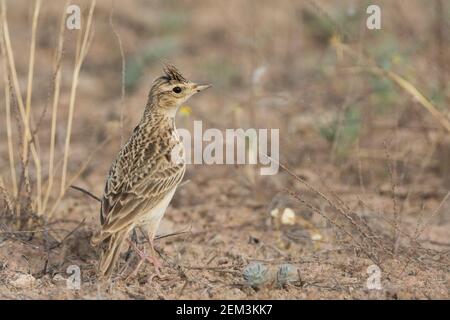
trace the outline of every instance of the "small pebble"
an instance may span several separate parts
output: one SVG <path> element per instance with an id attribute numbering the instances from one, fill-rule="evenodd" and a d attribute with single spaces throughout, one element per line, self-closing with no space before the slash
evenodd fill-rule
<path id="1" fill-rule="evenodd" d="M 36 280 L 31 274 L 20 274 L 16 279 L 10 282 L 11 285 L 17 288 L 27 288 L 31 287 L 35 284 Z"/>

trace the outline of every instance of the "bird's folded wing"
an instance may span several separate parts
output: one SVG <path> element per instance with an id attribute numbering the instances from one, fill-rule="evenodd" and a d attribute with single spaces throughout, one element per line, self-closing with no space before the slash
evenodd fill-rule
<path id="1" fill-rule="evenodd" d="M 135 222 L 139 220 L 141 216 L 146 214 L 180 183 L 184 175 L 185 167 L 183 164 L 177 164 L 163 159 L 158 161 L 154 169 L 144 175 L 139 172 L 135 172 L 134 176 L 139 178 L 130 183 L 121 183 L 114 187 L 110 184 L 106 185 L 102 203 L 102 230 L 100 238 L 104 239 L 112 233 L 116 232 L 121 229 L 129 227 Z"/>

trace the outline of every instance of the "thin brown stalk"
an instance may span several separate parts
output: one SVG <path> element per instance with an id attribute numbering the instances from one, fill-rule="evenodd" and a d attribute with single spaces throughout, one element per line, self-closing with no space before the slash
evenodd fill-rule
<path id="1" fill-rule="evenodd" d="M 377 65 L 369 59 L 367 59 L 371 65 L 367 67 L 357 68 L 352 68 L 355 70 L 365 71 L 370 72 L 374 74 L 386 77 L 395 83 L 406 92 L 413 98 L 435 118 L 435 120 L 449 132 L 450 132 L 450 120 L 431 103 L 416 87 L 403 77 L 389 70 L 385 70 Z M 342 50 L 350 55 L 354 59 L 358 58 L 357 53 L 349 46 L 336 39 L 331 44 Z"/>
<path id="2" fill-rule="evenodd" d="M 385 153 L 387 161 L 387 168 L 390 179 L 393 207 L 394 222 L 393 235 L 393 252 L 395 252 L 397 247 L 400 236 L 397 231 L 399 228 L 401 220 L 400 212 L 398 208 L 396 192 L 396 184 L 395 182 L 396 178 L 395 171 L 396 173 L 395 167 L 395 163 L 391 161 L 389 152 L 388 147 L 386 142 L 384 142 Z"/>
<path id="3" fill-rule="evenodd" d="M 367 193 L 366 192 L 365 186 L 364 184 L 364 180 L 362 172 L 362 163 L 360 153 L 360 140 L 359 137 L 356 145 L 357 147 L 357 152 L 358 170 L 358 176 L 360 188 L 363 194 Z"/>
<path id="4" fill-rule="evenodd" d="M 76 94 L 79 78 L 79 74 L 85 57 L 87 53 L 87 51 L 91 29 L 93 15 L 96 2 L 97 1 L 93 0 L 91 4 L 81 46 L 79 54 L 77 56 L 74 69 L 72 80 L 72 84 L 69 103 L 69 110 L 67 126 L 63 162 L 62 175 L 61 182 L 59 198 L 63 197 L 67 188 L 66 182 L 67 176 L 67 167 L 70 149 L 70 143 L 73 119 L 75 106 Z"/>
<path id="5" fill-rule="evenodd" d="M 427 220 L 423 225 L 421 229 L 416 232 L 415 239 L 417 240 L 420 236 L 425 230 L 426 228 L 437 214 L 438 214 L 441 209 L 446 201 L 450 198 L 450 193 L 449 191 L 446 195 L 435 210 L 433 212 Z"/>
<path id="6" fill-rule="evenodd" d="M 30 129 L 30 124 L 32 123 L 31 110 L 31 102 L 33 86 L 33 79 L 35 59 L 36 38 L 37 28 L 38 21 L 41 3 L 41 0 L 36 0 L 33 16 L 31 36 L 31 40 L 29 61 L 29 65 L 27 87 L 27 91 L 25 107 L 26 118 Z M 42 193 L 41 174 L 40 172 L 36 174 L 40 175 L 38 179 L 36 194 L 37 204 L 37 210 L 38 214 L 42 214 Z M 28 144 L 25 140 L 23 145 L 24 149 L 24 158 L 27 158 L 28 148 Z M 32 135 L 35 140 L 37 136 L 33 135 Z M 28 165 L 26 169 L 28 171 Z M 23 135 L 26 137 L 26 134 Z"/>
<path id="7" fill-rule="evenodd" d="M 366 221 L 366 220 L 353 210 L 350 207 L 335 191 L 328 186 L 326 182 L 322 176 L 319 172 L 314 171 L 319 178 L 326 192 L 328 192 L 335 199 L 337 203 L 333 203 L 335 208 L 343 214 L 347 214 L 353 220 L 353 216 L 358 219 L 359 225 L 354 220 L 354 225 L 359 227 L 360 226 L 366 229 L 367 234 L 363 234 L 365 237 L 373 239 L 373 243 L 375 238 L 379 240 L 380 237 L 375 235 L 372 229 Z M 375 243 L 379 246 L 384 248 L 381 242 L 379 243 Z"/>
<path id="8" fill-rule="evenodd" d="M 377 241 L 376 237 L 369 235 L 353 218 L 350 213 L 347 212 L 341 207 L 332 201 L 323 193 L 309 183 L 304 179 L 299 176 L 293 172 L 283 164 L 269 156 L 260 152 L 260 156 L 266 157 L 272 161 L 276 162 L 279 166 L 282 169 L 296 180 L 301 183 L 321 198 L 326 201 L 331 208 L 332 208 L 353 226 L 356 231 L 361 234 L 362 238 L 372 243 L 373 246 L 380 248 L 382 248 L 385 252 L 390 253 L 383 244 Z M 370 228 L 368 228 L 368 232 L 371 232 Z"/>
<path id="9" fill-rule="evenodd" d="M 376 214 L 376 217 L 381 219 L 384 222 L 394 229 L 396 229 L 397 232 L 410 240 L 413 240 L 413 237 L 408 233 L 397 226 L 395 224 L 393 220 L 388 217 L 383 213 L 377 210 L 368 204 L 364 201 L 358 196 L 358 200 L 361 205 L 366 209 Z"/>
<path id="10" fill-rule="evenodd" d="M 1 176 L 0 177 L 0 195 L 4 200 L 6 204 L 8 210 L 11 214 L 13 211 L 13 205 L 10 197 L 5 187 L 4 182 Z"/>
<path id="11" fill-rule="evenodd" d="M 75 190 L 79 191 L 84 194 L 99 202 L 100 204 L 102 201 L 102 199 L 85 189 L 74 185 L 71 185 L 70 187 Z"/>
<path id="12" fill-rule="evenodd" d="M 380 261 L 374 252 L 372 247 L 368 245 L 363 246 L 361 242 L 352 235 L 344 226 L 337 223 L 337 221 L 332 219 L 325 214 L 317 208 L 313 206 L 305 200 L 298 194 L 287 189 L 285 189 L 286 192 L 298 201 L 307 207 L 312 211 L 319 215 L 327 221 L 337 229 L 344 233 L 352 242 L 358 249 L 365 253 L 367 257 L 371 259 L 372 261 L 378 265 L 380 265 Z M 363 238 L 363 241 L 369 239 L 367 238 Z"/>
<path id="13" fill-rule="evenodd" d="M 48 178 L 48 182 L 46 192 L 44 199 L 43 208 L 43 212 L 46 209 L 53 185 L 54 179 L 54 161 L 55 155 L 56 133 L 56 129 L 58 112 L 60 92 L 61 82 L 61 62 L 63 51 L 65 28 L 66 9 L 69 4 L 69 1 L 67 1 L 61 18 L 57 49 L 55 59 L 55 73 L 53 93 L 52 116 L 51 131 L 50 140 L 49 161 Z"/>
<path id="14" fill-rule="evenodd" d="M 11 108 L 11 104 L 10 97 L 11 99 L 10 86 L 8 76 L 9 75 L 6 55 L 6 51 L 3 36 L 3 29 L 0 23 L 0 42 L 1 56 L 3 72 L 5 100 L 6 118 L 6 130 L 7 134 L 8 154 L 10 170 L 12 188 L 13 192 L 13 197 L 17 197 L 18 193 L 17 181 L 15 165 L 14 151 L 14 147 L 12 133 Z"/>
<path id="15" fill-rule="evenodd" d="M 341 207 L 337 205 L 332 201 L 324 194 L 318 190 L 310 184 L 305 180 L 294 173 L 283 164 L 279 163 L 279 166 L 296 180 L 300 182 L 324 200 L 334 209 L 342 216 L 362 235 L 364 239 L 367 239 L 374 243 L 375 245 L 380 246 L 378 243 L 363 230 L 350 215 L 350 214 L 344 211 Z"/>
<path id="16" fill-rule="evenodd" d="M 25 112 L 28 123 L 31 123 L 31 104 L 33 85 L 33 80 L 35 57 L 36 39 L 37 27 L 40 9 L 41 4 L 41 0 L 35 0 L 35 6 L 33 16 L 31 32 L 31 40 L 30 47 L 29 64 L 27 86 L 27 90 L 25 106 Z M 28 145 L 27 141 L 24 141 L 23 146 L 23 158 L 27 158 L 28 150 Z M 24 132 L 24 139 L 26 139 L 26 135 Z"/>
<path id="17" fill-rule="evenodd" d="M 393 72 L 380 69 L 381 68 L 377 68 L 372 71 L 379 73 L 384 73 L 392 80 L 396 83 L 403 89 L 407 92 L 423 106 L 437 121 L 439 123 L 450 133 L 450 121 L 446 117 L 446 116 L 439 111 L 423 94 L 408 81 L 404 78 Z"/>
<path id="18" fill-rule="evenodd" d="M 38 194 L 37 201 L 38 213 L 41 206 L 40 198 L 41 190 L 41 165 L 39 156 L 36 149 L 34 140 L 30 129 L 30 125 L 26 115 L 24 103 L 22 97 L 15 64 L 14 56 L 12 48 L 8 25 L 6 15 L 6 7 L 5 0 L 1 0 L 1 17 L 3 36 L 6 50 L 9 69 L 13 87 L 15 93 L 20 115 L 24 128 L 24 142 L 29 143 L 36 171 L 37 188 Z M 24 168 L 26 176 L 28 173 L 27 168 Z"/>
<path id="19" fill-rule="evenodd" d="M 428 151 L 420 164 L 420 168 L 417 174 L 413 176 L 413 181 L 412 185 L 408 190 L 407 194 L 404 200 L 401 205 L 401 211 L 405 207 L 407 203 L 408 203 L 414 189 L 414 186 L 418 186 L 417 185 L 422 177 L 423 177 L 425 170 L 430 164 L 432 160 L 438 145 L 439 141 L 441 141 L 443 137 L 445 137 L 446 133 L 442 130 L 438 138 L 431 142 L 430 151 Z"/>

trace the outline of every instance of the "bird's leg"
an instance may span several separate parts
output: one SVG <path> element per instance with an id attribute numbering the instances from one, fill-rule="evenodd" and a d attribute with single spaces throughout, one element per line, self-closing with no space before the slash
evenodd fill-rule
<path id="1" fill-rule="evenodd" d="M 130 240 L 130 239 L 127 240 L 130 244 L 127 251 L 126 250 L 124 258 L 125 260 L 125 264 L 120 272 L 120 275 L 123 276 L 125 272 L 128 268 L 130 266 L 130 262 L 132 255 L 131 255 L 134 250 L 134 248 L 131 244 L 131 242 L 132 242 L 136 244 L 136 245 L 139 244 L 138 239 L 136 228 L 132 229 L 131 237 L 131 241 Z M 140 267 L 140 263 L 138 266 L 134 268 L 132 274 L 135 274 L 139 267 Z M 129 278 L 130 276 L 126 277 Z"/>
<path id="2" fill-rule="evenodd" d="M 130 277 L 136 275 L 137 272 L 141 265 L 144 260 L 152 264 L 155 268 L 155 270 L 158 276 L 160 276 L 160 269 L 161 265 L 159 261 L 160 260 L 157 260 L 155 256 L 147 255 L 144 250 L 139 249 L 135 243 L 130 240 L 128 240 L 130 244 L 141 259 L 140 260 L 130 275 Z"/>
<path id="3" fill-rule="evenodd" d="M 133 228 L 131 236 L 131 241 L 132 241 L 137 244 L 139 243 L 138 241 L 138 237 L 136 229 L 137 228 Z M 131 254 L 133 247 L 134 246 L 130 245 L 126 253 L 125 254 L 125 261 L 128 262 L 131 256 Z"/>
<path id="4" fill-rule="evenodd" d="M 157 257 L 157 253 L 155 249 L 154 248 L 154 241 L 153 237 L 149 236 L 149 240 L 150 246 L 152 253 L 151 257 L 153 261 L 153 264 L 155 267 L 157 274 L 160 275 L 159 270 L 161 267 L 161 263 Z"/>
<path id="5" fill-rule="evenodd" d="M 130 251 L 132 247 L 141 259 L 139 261 L 132 271 L 126 278 L 127 279 L 131 278 L 135 276 L 139 270 L 140 266 L 141 266 L 144 259 L 145 252 L 141 251 L 134 242 L 133 240 L 127 239 L 130 244 Z"/>
<path id="6" fill-rule="evenodd" d="M 154 233 L 152 232 L 145 233 L 142 229 L 139 229 L 148 242 L 149 242 L 151 250 L 151 256 L 147 257 L 153 261 L 151 262 L 155 267 L 157 274 L 160 275 L 159 270 L 161 267 L 162 266 L 161 263 L 157 257 L 157 254 L 160 254 L 155 250 L 154 245 Z"/>

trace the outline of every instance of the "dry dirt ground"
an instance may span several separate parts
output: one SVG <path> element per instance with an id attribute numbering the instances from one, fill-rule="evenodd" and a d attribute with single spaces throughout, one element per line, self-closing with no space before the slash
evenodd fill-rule
<path id="1" fill-rule="evenodd" d="M 260 176 L 258 168 L 249 166 L 191 165 L 164 218 L 158 234 L 167 236 L 155 242 L 164 266 L 157 277 L 152 266 L 144 264 L 136 276 L 126 279 L 118 274 L 109 282 L 99 281 L 95 271 L 98 254 L 89 243 L 90 238 L 99 228 L 99 203 L 75 190 L 68 190 L 51 220 L 46 221 L 47 213 L 31 225 L 19 229 L 5 210 L 0 223 L 0 299 L 446 299 L 450 298 L 450 201 L 447 197 L 450 186 L 450 135 L 431 114 L 407 93 L 387 80 L 348 72 L 356 61 L 330 46 L 327 30 L 339 27 L 348 35 L 343 40 L 353 48 L 360 48 L 379 63 L 405 76 L 437 104 L 443 115 L 448 116 L 449 89 L 437 80 L 450 74 L 434 55 L 441 50 L 449 57 L 448 42 L 443 45 L 435 37 L 435 12 L 419 1 L 397 4 L 382 0 L 384 28 L 377 35 L 368 33 L 364 26 L 365 7 L 356 1 L 331 2 L 255 1 L 136 1 L 125 6 L 116 1 L 111 24 L 111 1 L 98 1 L 94 17 L 94 36 L 81 72 L 77 96 L 69 168 L 71 175 L 85 169 L 74 183 L 100 196 L 107 170 L 120 146 L 121 135 L 128 136 L 141 114 L 152 78 L 160 74 L 161 61 L 167 59 L 175 63 L 190 79 L 213 82 L 214 88 L 189 102 L 190 111 L 177 117 L 178 127 L 192 128 L 193 120 L 202 120 L 205 128 L 280 128 L 280 161 L 287 166 L 273 176 Z M 36 119 L 46 107 L 52 75 L 51 65 L 63 4 L 51 3 L 42 6 L 37 42 L 33 109 Z M 20 81 L 26 88 L 30 30 L 32 10 L 26 1 L 7 1 L 10 27 Z M 68 31 L 66 35 L 59 120 L 57 130 L 57 160 L 62 156 L 77 31 Z M 9 168 L 2 105 L 0 112 L 0 173 L 8 187 Z M 242 275 L 250 263 L 259 263 L 268 269 L 267 282 L 253 287 Z M 48 110 L 38 133 L 43 166 L 47 169 L 50 114 Z M 293 265 L 292 281 L 282 286 L 277 283 L 276 274 L 282 264 Z M 125 98 L 121 100 L 121 59 L 117 34 L 124 49 L 127 74 Z M 311 12 L 324 18 L 319 7 L 340 21 L 335 25 L 311 21 Z M 80 289 L 72 289 L 67 282 L 71 265 L 80 270 Z M 381 281 L 379 290 L 369 290 L 375 264 Z M 122 258 L 119 267 L 126 274 L 136 261 L 132 255 L 129 264 Z M 291 210 L 295 216 L 283 221 L 282 214 Z M 126 117 L 123 131 L 120 124 L 122 106 Z M 85 14 L 89 2 L 80 2 Z M 0 200 L 0 214 L 5 206 Z"/>
<path id="2" fill-rule="evenodd" d="M 293 203 L 290 207 L 309 219 L 314 228 L 300 220 L 294 225 L 277 227 L 276 221 L 270 216 L 267 204 L 253 199 L 250 192 L 236 181 L 235 173 L 226 179 L 220 172 L 212 176 L 207 168 L 196 171 L 196 176 L 190 176 L 190 181 L 179 190 L 176 199 L 168 211 L 160 230 L 160 234 L 168 234 L 178 231 L 189 231 L 188 233 L 161 239 L 156 243 L 163 262 L 162 277 L 156 277 L 152 266 L 145 265 L 136 277 L 126 280 L 117 278 L 111 283 L 100 283 L 95 274 L 96 251 L 89 245 L 89 238 L 99 225 L 97 219 L 98 207 L 92 200 L 78 197 L 67 203 L 66 220 L 73 218 L 74 222 L 56 222 L 51 226 L 47 240 L 30 240 L 23 237 L 4 239 L 1 244 L 1 297 L 8 299 L 64 299 L 68 298 L 97 299 L 319 299 L 409 299 L 448 298 L 449 291 L 448 252 L 446 244 L 450 236 L 448 222 L 433 224 L 422 238 L 438 251 L 419 253 L 416 261 L 400 254 L 393 257 L 386 257 L 381 266 L 381 290 L 367 290 L 368 266 L 375 264 L 351 243 L 338 245 L 333 228 Z M 250 287 L 243 279 L 243 270 L 248 264 L 257 261 L 267 266 L 271 275 L 269 282 L 255 289 Z M 273 280 L 279 266 L 288 262 L 297 268 L 299 277 L 293 282 L 283 287 L 278 287 Z M 68 288 L 65 279 L 70 276 L 66 271 L 71 264 L 81 268 L 81 287 L 78 291 Z M 416 221 L 412 219 L 404 223 L 412 229 L 416 226 Z M 276 201 L 276 206 L 283 208 L 289 201 Z M 313 234 L 321 234 L 321 240 L 311 240 Z M 84 222 L 80 227 L 79 220 Z"/>

